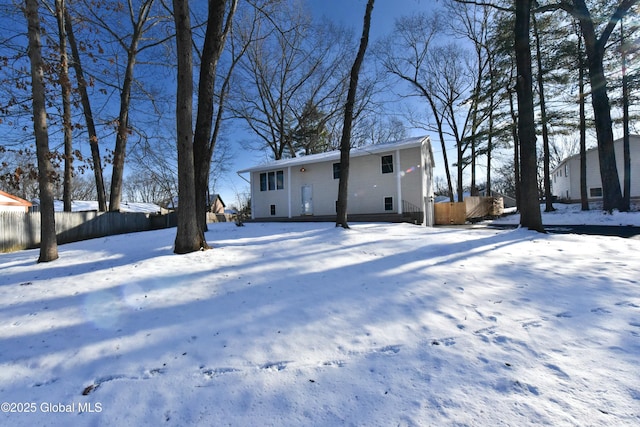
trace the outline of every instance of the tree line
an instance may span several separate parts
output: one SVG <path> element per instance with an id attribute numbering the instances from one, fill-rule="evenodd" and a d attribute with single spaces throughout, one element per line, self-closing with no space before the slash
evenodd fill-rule
<path id="1" fill-rule="evenodd" d="M 358 50 L 352 32 L 329 21 L 312 20 L 303 3 L 295 0 L 210 0 L 191 4 L 188 1 L 142 1 L 35 0 L 3 6 L 13 19 L 20 10 L 27 21 L 2 42 L 1 124 L 13 129 L 0 147 L 3 181 L 16 187 L 37 178 L 42 210 L 61 181 L 64 204 L 69 207 L 79 172 L 91 170 L 100 210 L 119 210 L 126 181 L 148 177 L 155 190 L 147 193 L 179 198 L 180 211 L 196 213 L 194 218 L 179 219 L 175 252 L 188 252 L 207 247 L 205 214 L 209 191 L 228 155 L 231 129 L 240 123 L 258 144 L 243 142 L 243 147 L 266 151 L 272 160 L 341 148 L 345 158 L 350 146 L 403 138 L 408 127 L 421 128 L 437 136 L 445 168 L 447 195 L 463 200 L 464 174 L 469 176 L 472 195 L 482 185 L 489 194 L 499 181 L 491 176 L 500 168 L 506 171 L 498 177 L 513 182 L 524 226 L 542 230 L 538 198 L 545 195 L 550 210 L 550 171 L 557 141 L 579 133 L 582 152 L 587 134 L 596 134 L 603 183 L 603 209 L 628 210 L 628 188 L 621 189 L 613 155 L 613 127 L 623 128 L 628 136 L 630 123 L 628 106 L 638 97 L 638 1 L 444 1 L 426 13 L 397 18 L 393 31 L 373 44 L 365 57 L 363 49 Z M 396 99 L 412 99 L 408 107 L 394 107 L 394 114 L 379 114 L 392 94 Z M 362 51 L 365 72 L 353 86 L 356 51 Z M 102 169 L 111 166 L 108 190 Z M 447 150 L 455 148 L 455 159 L 447 159 Z M 135 172 L 125 177 L 125 161 Z M 31 159 L 19 164 L 4 159 Z M 35 134 L 35 154 L 29 144 Z"/>

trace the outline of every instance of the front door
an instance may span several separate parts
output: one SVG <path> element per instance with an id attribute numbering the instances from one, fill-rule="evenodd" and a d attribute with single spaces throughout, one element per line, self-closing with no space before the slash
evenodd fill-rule
<path id="1" fill-rule="evenodd" d="M 302 208 L 301 215 L 313 215 L 313 208 L 312 189 L 312 185 L 305 185 L 301 187 L 301 192 Z"/>

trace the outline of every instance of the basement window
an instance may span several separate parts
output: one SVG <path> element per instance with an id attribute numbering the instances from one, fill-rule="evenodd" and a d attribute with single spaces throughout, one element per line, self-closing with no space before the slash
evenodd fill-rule
<path id="1" fill-rule="evenodd" d="M 600 187 L 596 188 L 591 188 L 589 189 L 590 195 L 592 198 L 602 197 L 602 188 Z"/>
<path id="2" fill-rule="evenodd" d="M 384 200 L 384 210 L 387 211 L 392 211 L 393 209 L 393 197 L 385 197 Z"/>

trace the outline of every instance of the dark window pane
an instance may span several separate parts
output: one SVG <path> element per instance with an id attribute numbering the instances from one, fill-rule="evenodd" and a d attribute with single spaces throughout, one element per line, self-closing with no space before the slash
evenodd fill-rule
<path id="1" fill-rule="evenodd" d="M 590 188 L 590 197 L 602 197 L 602 188 Z"/>
<path id="2" fill-rule="evenodd" d="M 261 173 L 260 176 L 260 191 L 267 191 L 267 174 L 265 173 Z"/>
<path id="3" fill-rule="evenodd" d="M 388 155 L 386 156 L 382 156 L 382 173 L 384 174 L 389 173 L 393 173 L 393 157 L 392 155 Z"/>
<path id="4" fill-rule="evenodd" d="M 340 179 L 340 163 L 334 163 L 333 166 L 333 178 L 336 179 Z"/>
<path id="5" fill-rule="evenodd" d="M 393 198 L 391 197 L 385 197 L 384 199 L 384 203 L 385 211 L 392 211 L 393 209 Z"/>
<path id="6" fill-rule="evenodd" d="M 271 191 L 275 190 L 276 188 L 275 176 L 275 172 L 268 172 L 268 190 Z"/>
<path id="7" fill-rule="evenodd" d="M 279 190 L 284 189 L 284 175 L 283 171 L 277 171 L 276 174 L 276 188 Z"/>

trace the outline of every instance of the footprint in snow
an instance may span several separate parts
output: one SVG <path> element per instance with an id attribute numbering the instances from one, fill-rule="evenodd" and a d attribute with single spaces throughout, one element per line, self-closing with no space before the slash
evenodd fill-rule
<path id="1" fill-rule="evenodd" d="M 563 312 L 556 314 L 555 317 L 560 318 L 569 318 L 573 317 L 571 313 L 569 312 Z"/>
<path id="2" fill-rule="evenodd" d="M 281 371 L 285 369 L 290 362 L 288 361 L 282 361 L 278 362 L 268 362 L 260 366 L 259 368 L 263 370 L 274 371 Z"/>
<path id="3" fill-rule="evenodd" d="M 624 301 L 614 304 L 617 306 L 622 306 L 636 308 L 640 308 L 640 306 L 632 302 L 628 301 Z"/>
<path id="4" fill-rule="evenodd" d="M 611 311 L 602 307 L 597 307 L 590 310 L 592 313 L 599 314 L 610 314 L 611 312 Z"/>
<path id="5" fill-rule="evenodd" d="M 201 371 L 203 375 L 207 377 L 208 378 L 212 378 L 231 373 L 239 372 L 239 370 L 234 368 L 230 368 L 224 367 L 222 368 L 204 369 Z"/>
<path id="6" fill-rule="evenodd" d="M 377 350 L 377 352 L 387 354 L 396 354 L 400 352 L 401 346 L 402 345 L 390 345 L 381 348 Z"/>
<path id="7" fill-rule="evenodd" d="M 541 320 L 530 320 L 532 321 L 527 321 L 522 323 L 522 327 L 526 329 L 533 328 L 537 328 L 542 326 L 542 324 Z"/>
<path id="8" fill-rule="evenodd" d="M 456 344 L 455 338 L 453 337 L 446 337 L 448 338 L 444 338 L 432 340 L 431 345 L 438 345 L 451 346 Z"/>
<path id="9" fill-rule="evenodd" d="M 332 360 L 330 361 L 326 361 L 322 363 L 322 366 L 341 367 L 344 367 L 346 364 L 346 362 L 342 360 Z"/>

